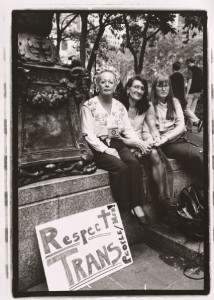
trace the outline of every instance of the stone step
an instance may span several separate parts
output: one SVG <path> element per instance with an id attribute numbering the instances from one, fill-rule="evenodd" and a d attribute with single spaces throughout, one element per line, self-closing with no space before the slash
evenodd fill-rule
<path id="1" fill-rule="evenodd" d="M 151 226 L 146 228 L 146 241 L 147 243 L 168 251 L 168 252 L 176 254 L 190 261 L 194 261 L 193 260 L 201 266 L 203 266 L 204 246 L 203 240 L 194 238 L 190 236 L 186 235 L 178 228 L 173 228 L 169 226 L 165 225 L 161 223 L 156 223 Z"/>

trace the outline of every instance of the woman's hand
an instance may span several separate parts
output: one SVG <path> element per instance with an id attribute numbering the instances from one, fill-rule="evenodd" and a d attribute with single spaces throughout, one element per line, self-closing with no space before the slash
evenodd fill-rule
<path id="1" fill-rule="evenodd" d="M 116 149 L 112 148 L 108 148 L 103 152 L 109 155 L 115 156 L 116 158 L 120 159 L 120 157 Z"/>
<path id="2" fill-rule="evenodd" d="M 155 142 L 153 138 L 152 137 L 148 137 L 150 138 L 146 139 L 146 142 L 152 147 L 153 146 Z"/>
<path id="3" fill-rule="evenodd" d="M 160 146 L 166 143 L 169 139 L 166 137 L 164 137 L 160 139 Z"/>
<path id="4" fill-rule="evenodd" d="M 152 146 L 148 143 L 150 142 L 144 141 L 140 141 L 140 144 L 139 142 L 137 146 L 142 152 L 142 154 L 149 154 L 151 152 L 152 148 Z"/>

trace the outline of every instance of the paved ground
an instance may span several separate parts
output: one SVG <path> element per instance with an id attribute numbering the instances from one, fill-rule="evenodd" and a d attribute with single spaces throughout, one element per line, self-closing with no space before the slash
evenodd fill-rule
<path id="1" fill-rule="evenodd" d="M 131 250 L 133 259 L 133 264 L 81 289 L 86 291 L 109 290 L 118 290 L 122 291 L 127 290 L 140 290 L 143 294 L 145 290 L 151 290 L 155 291 L 159 290 L 166 291 L 176 291 L 174 290 L 182 291 L 195 291 L 196 295 L 198 291 L 202 291 L 204 288 L 204 280 L 195 280 L 187 278 L 183 273 L 184 268 L 189 263 L 184 259 L 177 256 L 177 257 L 160 249 L 154 249 L 144 243 L 131 246 Z M 198 278 L 203 277 L 203 272 L 199 266 L 192 265 L 186 274 Z M 32 292 L 43 291 L 47 291 L 47 285 L 44 283 L 28 290 Z"/>

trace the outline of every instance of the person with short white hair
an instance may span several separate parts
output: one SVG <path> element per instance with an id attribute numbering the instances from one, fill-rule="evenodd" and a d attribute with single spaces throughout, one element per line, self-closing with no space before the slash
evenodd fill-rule
<path id="1" fill-rule="evenodd" d="M 112 66 L 103 66 L 97 70 L 94 78 L 98 91 L 98 95 L 83 103 L 81 110 L 81 116 L 82 132 L 92 151 L 94 156 L 94 160 L 98 168 L 109 171 L 111 188 L 113 196 L 118 205 L 121 210 L 125 210 L 130 209 L 132 213 L 142 225 L 147 225 L 149 221 L 148 217 L 143 209 L 143 205 L 146 199 L 143 191 L 142 172 L 140 164 L 128 148 L 120 138 L 120 134 L 124 136 L 135 140 L 135 145 L 144 153 L 148 153 L 152 150 L 148 142 L 140 140 L 134 131 L 130 123 L 126 109 L 123 104 L 113 98 L 113 94 L 119 81 L 119 77 L 117 72 Z"/>

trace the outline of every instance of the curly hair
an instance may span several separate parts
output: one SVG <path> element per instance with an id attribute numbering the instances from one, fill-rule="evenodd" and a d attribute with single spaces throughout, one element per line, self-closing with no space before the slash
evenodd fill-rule
<path id="1" fill-rule="evenodd" d="M 104 65 L 102 66 L 97 68 L 95 73 L 94 76 L 94 81 L 96 85 L 99 83 L 99 79 L 101 74 L 105 72 L 109 72 L 113 74 L 114 75 L 116 84 L 118 84 L 120 81 L 120 77 L 118 71 L 112 66 L 108 65 Z"/>
<path id="2" fill-rule="evenodd" d="M 134 81 L 137 80 L 141 82 L 143 84 L 144 88 L 144 93 L 141 99 L 141 100 L 138 101 L 136 105 L 137 111 L 138 114 L 140 115 L 147 111 L 150 106 L 150 105 L 148 97 L 148 84 L 146 79 L 145 79 L 140 75 L 135 75 L 129 79 L 125 87 L 124 92 L 123 100 L 122 102 L 128 111 L 130 105 L 129 102 L 129 97 L 127 93 L 127 89 L 131 87 L 132 87 Z"/>

